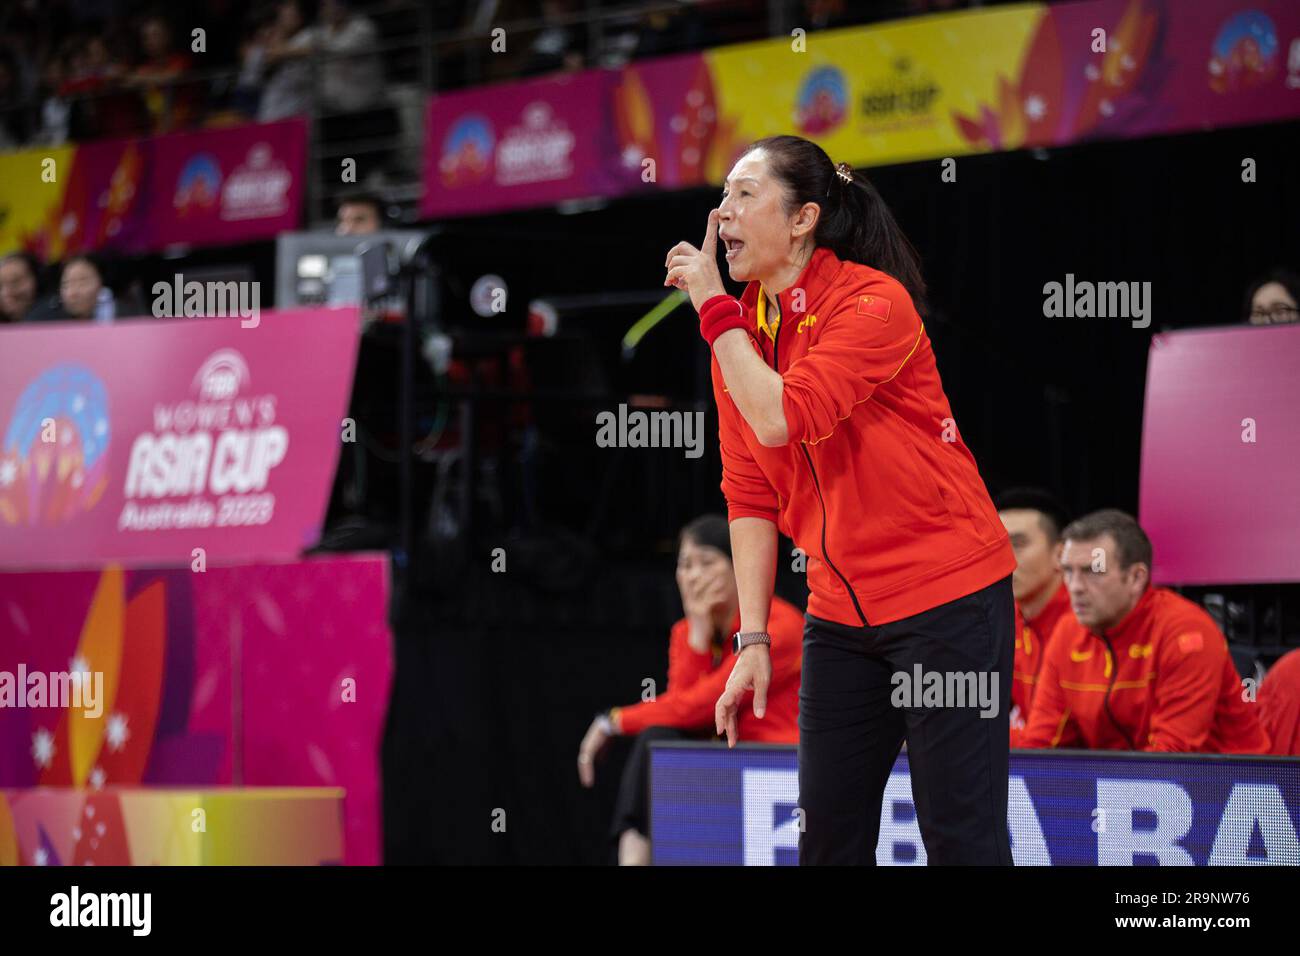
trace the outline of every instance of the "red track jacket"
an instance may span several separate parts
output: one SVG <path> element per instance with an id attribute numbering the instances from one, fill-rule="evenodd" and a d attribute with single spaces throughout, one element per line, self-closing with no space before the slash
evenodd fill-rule
<path id="1" fill-rule="evenodd" d="M 1300 755 L 1300 650 L 1295 650 L 1287 653 L 1269 669 L 1258 690 L 1257 699 L 1261 722 L 1271 741 L 1271 753 L 1279 755 Z"/>
<path id="2" fill-rule="evenodd" d="M 1062 582 L 1033 620 L 1024 619 L 1017 604 L 1018 622 L 1013 671 L 1012 702 L 1018 710 L 1017 715 L 1020 727 L 1027 723 L 1035 688 L 1037 684 L 1048 643 L 1057 624 L 1062 617 L 1072 614 L 1067 588 Z"/>
<path id="3" fill-rule="evenodd" d="M 1195 604 L 1165 588 L 1149 587 L 1129 614 L 1103 637 L 1085 628 L 1072 614 L 1062 618 L 1048 647 L 1026 729 L 1011 732 L 1012 747 L 1071 747 L 1179 752 L 1268 753 L 1269 741 L 1258 719 L 1256 705 L 1243 701 L 1243 688 L 1223 636 L 1207 613 Z"/>
<path id="4" fill-rule="evenodd" d="M 715 709 L 735 661 L 734 653 L 727 649 L 720 664 L 714 664 L 712 652 L 700 653 L 690 647 L 688 622 L 684 618 L 675 623 L 670 634 L 668 688 L 653 700 L 619 709 L 619 721 L 623 735 L 636 734 L 650 726 L 666 726 L 686 729 L 703 728 L 714 731 Z M 768 629 L 771 639 L 770 652 L 773 671 L 764 718 L 755 718 L 752 709 L 752 690 L 743 696 L 737 720 L 739 740 L 749 742 L 798 743 L 797 719 L 802 657 L 803 615 L 792 605 L 774 595 L 771 605 Z M 727 636 L 728 641 L 740 625 L 738 613 Z"/>
<path id="5" fill-rule="evenodd" d="M 754 325 L 754 346 L 782 377 L 784 410 L 790 438 L 785 447 L 763 447 L 728 395 L 716 358 L 712 362 L 713 386 L 719 414 L 723 489 L 731 520 L 749 515 L 774 521 L 808 557 L 809 614 L 851 626 L 893 622 L 972 593 L 1012 573 L 1015 556 L 969 450 L 962 442 L 941 384 L 928 336 L 907 292 L 897 280 L 868 266 L 841 260 L 827 248 L 818 248 L 796 282 L 778 296 L 781 319 L 773 340 L 757 326 L 758 282 L 750 282 L 739 301 Z"/>

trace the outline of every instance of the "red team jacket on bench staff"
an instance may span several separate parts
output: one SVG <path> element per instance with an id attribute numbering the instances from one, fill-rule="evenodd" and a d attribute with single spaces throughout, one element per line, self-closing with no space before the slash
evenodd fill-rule
<path id="1" fill-rule="evenodd" d="M 782 377 L 789 444 L 764 448 L 729 396 L 715 357 L 712 362 L 713 387 L 719 413 L 723 488 L 731 521 L 748 515 L 772 520 L 808 556 L 809 614 L 850 626 L 886 624 L 972 593 L 1012 573 L 1015 555 L 969 450 L 962 441 L 941 384 L 928 336 L 908 293 L 896 279 L 868 266 L 840 260 L 829 248 L 818 248 L 796 282 L 777 297 L 781 319 L 774 340 L 757 329 L 758 282 L 750 282 L 739 301 L 752 327 L 753 346 Z"/>
<path id="2" fill-rule="evenodd" d="M 618 709 L 622 733 L 630 736 L 654 725 L 715 732 L 715 704 L 723 693 L 736 658 L 729 646 L 717 664 L 709 652 L 700 653 L 689 646 L 689 623 L 684 617 L 675 623 L 670 634 L 668 687 L 656 699 Z M 798 608 L 774 595 L 771 606 L 768 629 L 771 639 L 769 650 L 773 670 L 764 718 L 755 718 L 752 707 L 753 691 L 746 691 L 741 700 L 736 724 L 741 742 L 798 743 L 798 699 L 801 676 L 803 617 Z M 725 640 L 740 628 L 740 618 L 736 614 Z"/>
<path id="3" fill-rule="evenodd" d="M 1167 588 L 1150 587 L 1117 626 L 1099 635 L 1084 627 L 1073 614 L 1063 616 L 1051 638 L 1036 688 L 1026 728 L 1011 731 L 1012 747 L 1068 747 L 1151 751 L 1267 754 L 1270 743 L 1257 715 L 1258 706 L 1243 699 L 1243 687 L 1222 634 L 1205 610 Z"/>

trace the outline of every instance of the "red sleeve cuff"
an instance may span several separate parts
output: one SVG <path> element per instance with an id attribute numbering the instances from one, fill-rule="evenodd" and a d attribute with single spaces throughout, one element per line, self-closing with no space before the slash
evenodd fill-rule
<path id="1" fill-rule="evenodd" d="M 699 308 L 701 334 L 711 347 L 720 335 L 734 328 L 748 330 L 749 323 L 742 303 L 734 297 L 723 293 L 710 298 Z"/>
<path id="2" fill-rule="evenodd" d="M 623 736 L 635 736 L 645 729 L 646 723 L 641 719 L 644 708 L 642 703 L 619 708 L 619 733 Z"/>

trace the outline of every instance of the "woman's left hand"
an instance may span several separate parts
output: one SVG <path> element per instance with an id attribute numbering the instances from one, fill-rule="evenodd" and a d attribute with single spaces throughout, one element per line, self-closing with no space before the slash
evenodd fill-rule
<path id="1" fill-rule="evenodd" d="M 578 772 L 582 786 L 589 788 L 595 784 L 595 764 L 603 755 L 611 739 L 610 733 L 605 729 L 603 720 L 598 716 L 593 722 L 581 743 L 577 762 Z"/>
<path id="2" fill-rule="evenodd" d="M 716 256 L 719 212 L 714 208 L 709 214 L 706 235 L 700 250 L 686 242 L 680 242 L 669 250 L 665 262 L 667 273 L 664 286 L 672 285 L 687 292 L 697 313 L 705 301 L 716 295 L 726 293 L 719 273 Z"/>

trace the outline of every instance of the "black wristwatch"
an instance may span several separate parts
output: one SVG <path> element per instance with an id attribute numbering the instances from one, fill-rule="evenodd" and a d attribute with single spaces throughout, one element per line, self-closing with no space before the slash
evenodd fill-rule
<path id="1" fill-rule="evenodd" d="M 756 644 L 765 644 L 770 646 L 771 640 L 769 633 L 765 631 L 761 632 L 736 632 L 733 636 L 733 652 L 738 655 L 745 647 Z"/>

